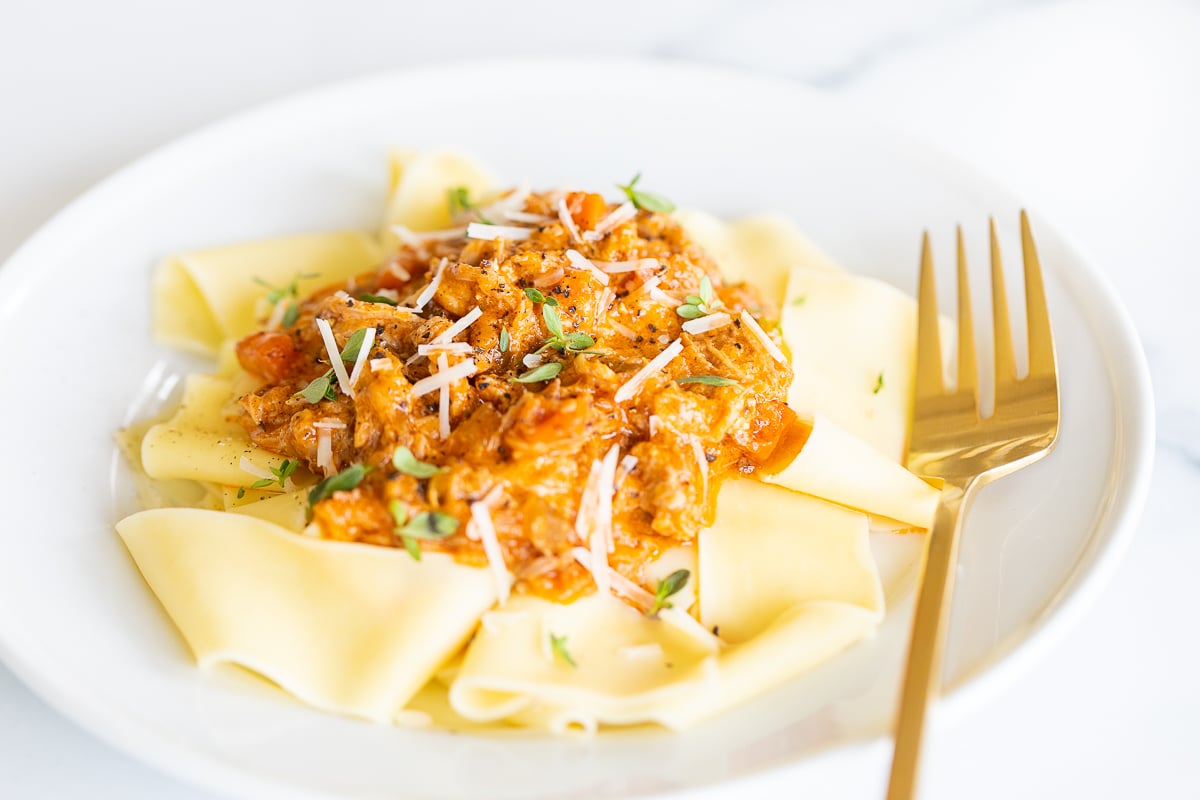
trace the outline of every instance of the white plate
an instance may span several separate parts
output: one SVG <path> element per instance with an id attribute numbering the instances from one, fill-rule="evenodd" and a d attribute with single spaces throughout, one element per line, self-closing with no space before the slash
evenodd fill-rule
<path id="1" fill-rule="evenodd" d="M 111 527 L 127 502 L 110 433 L 186 364 L 149 340 L 149 274 L 155 259 L 175 250 L 295 232 L 375 225 L 384 195 L 384 152 L 393 144 L 462 146 L 514 181 L 608 187 L 641 169 L 647 186 L 685 205 L 732 215 L 771 209 L 788 214 L 847 267 L 913 289 L 920 230 L 931 227 L 944 269 L 950 263 L 952 223 L 963 221 L 980 267 L 986 216 L 996 213 L 1011 262 L 1018 263 L 1015 198 L 971 170 L 795 85 L 692 66 L 626 62 L 502 62 L 388 74 L 315 91 L 221 123 L 148 156 L 88 193 L 46 226 L 0 270 L 0 340 L 5 368 L 0 416 L 6 423 L 0 478 L 8 508 L 0 575 L 0 649 L 11 668 L 53 705 L 100 737 L 183 778 L 241 796 L 559 797 L 649 793 L 713 783 L 792 765 L 797 783 L 814 771 L 883 770 L 877 737 L 890 711 L 910 609 L 896 603 L 879 634 L 807 677 L 682 735 L 642 733 L 575 739 L 488 738 L 376 727 L 312 712 L 234 671 L 203 677 L 136 572 Z M 1106 283 L 1033 209 L 1062 367 L 1063 427 L 1059 448 L 1045 461 L 984 491 L 968 520 L 947 665 L 951 711 L 983 695 L 1055 636 L 1097 590 L 1124 548 L 1147 488 L 1153 427 L 1147 375 L 1134 332 Z M 904 583 L 906 554 L 884 554 L 893 601 Z"/>

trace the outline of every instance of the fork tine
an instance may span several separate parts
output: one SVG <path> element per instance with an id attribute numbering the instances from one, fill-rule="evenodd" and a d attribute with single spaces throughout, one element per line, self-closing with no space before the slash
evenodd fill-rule
<path id="1" fill-rule="evenodd" d="M 989 217 L 993 315 L 995 372 L 996 386 L 1016 381 L 1016 370 L 1010 319 L 1001 257 L 994 218 Z"/>
<path id="2" fill-rule="evenodd" d="M 969 287 L 968 270 L 962 229 L 960 224 L 957 228 L 957 270 L 958 346 L 957 391 L 976 391 L 978 379 L 974 337 L 974 329 Z"/>
<path id="3" fill-rule="evenodd" d="M 1055 355 L 1040 263 L 1027 214 L 1023 208 L 1020 213 L 1023 258 L 1024 262 L 1029 356 L 1029 375 L 1053 374 L 1055 370 Z"/>
<path id="4" fill-rule="evenodd" d="M 917 311 L 917 353 L 915 391 L 917 397 L 939 396 L 944 393 L 943 372 L 937 308 L 937 295 L 929 236 L 927 231 L 923 233 Z"/>

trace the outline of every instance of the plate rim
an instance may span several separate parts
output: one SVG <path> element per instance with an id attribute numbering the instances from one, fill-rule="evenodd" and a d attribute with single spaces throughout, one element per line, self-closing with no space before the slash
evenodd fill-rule
<path id="1" fill-rule="evenodd" d="M 987 170 L 898 126 L 877 118 L 852 98 L 753 69 L 688 60 L 632 56 L 584 57 L 530 56 L 429 62 L 324 82 L 289 92 L 199 126 L 128 161 L 91 186 L 47 219 L 0 264 L 0 318 L 21 303 L 27 274 L 52 253 L 60 231 L 85 225 L 93 209 L 104 207 L 106 197 L 155 180 L 190 150 L 209 149 L 226 137 L 254 129 L 264 121 L 341 95 L 401 82 L 502 70 L 565 69 L 597 73 L 652 69 L 666 76 L 749 84 L 826 107 L 852 122 L 867 124 L 888 135 L 904 153 L 920 156 L 955 174 L 965 175 L 992 195 L 1017 208 L 1016 193 Z M 1045 608 L 993 649 L 987 660 L 946 688 L 935 725 L 954 725 L 1031 669 L 1087 612 L 1110 581 L 1131 542 L 1149 492 L 1155 445 L 1155 415 L 1149 370 L 1137 330 L 1109 280 L 1079 246 L 1050 223 L 1039 222 L 1038 237 L 1052 236 L 1079 265 L 1069 274 L 1057 272 L 1085 302 L 1092 333 L 1099 339 L 1118 421 L 1112 461 L 1124 478 L 1092 528 L 1107 534 L 1089 544 Z M 235 766 L 171 740 L 148 738 L 135 722 L 103 713 L 83 692 L 74 692 L 43 678 L 22 653 L 38 650 L 35 642 L 22 640 L 22 629 L 0 626 L 0 658 L 28 689 L 58 713 L 93 736 L 161 774 L 215 791 L 240 796 L 332 797 L 323 791 L 284 783 Z M 729 781 L 705 784 L 707 788 L 799 769 L 825 759 L 882 749 L 890 734 L 846 742 L 831 742 L 795 760 L 757 768 Z M 1090 323 L 1098 315 L 1108 323 L 1103 332 Z"/>

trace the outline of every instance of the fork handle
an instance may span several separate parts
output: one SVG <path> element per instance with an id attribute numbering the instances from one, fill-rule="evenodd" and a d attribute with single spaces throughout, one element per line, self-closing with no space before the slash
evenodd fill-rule
<path id="1" fill-rule="evenodd" d="M 928 534 L 928 543 L 920 580 L 906 670 L 895 731 L 895 746 L 887 796 L 888 800 L 915 800 L 926 712 L 930 702 L 938 694 L 944 641 L 952 593 L 964 505 L 974 486 L 973 479 L 959 483 L 949 482 L 944 485 L 933 523 Z"/>

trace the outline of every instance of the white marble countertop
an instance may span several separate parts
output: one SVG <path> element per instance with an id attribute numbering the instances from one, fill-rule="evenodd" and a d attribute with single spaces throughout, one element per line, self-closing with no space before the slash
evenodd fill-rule
<path id="1" fill-rule="evenodd" d="M 350 0 L 307 13 L 281 1 L 166 4 L 142 0 L 111 0 L 105 3 L 10 0 L 0 10 L 0 82 L 5 146 L 0 154 L 0 259 L 6 256 L 42 222 L 79 192 L 119 166 L 188 129 L 291 90 L 378 69 L 471 56 L 514 54 L 632 54 L 717 62 L 795 78 L 845 95 L 1001 177 L 1087 251 L 1121 293 L 1142 336 L 1155 383 L 1159 435 L 1153 487 L 1139 533 L 1117 575 L 1094 609 L 1030 672 L 989 705 L 932 736 L 927 798 L 1091 797 L 1194 797 L 1199 795 L 1200 656 L 1190 569 L 1200 561 L 1195 515 L 1200 487 L 1200 320 L 1193 308 L 1200 291 L 1193 236 L 1200 207 L 1200 4 L 1175 1 L 1042 3 L 971 0 L 776 2 L 610 0 L 587 11 L 565 2 L 481 4 L 474 14 L 462 5 Z M 43 704 L 0 665 L 0 794 L 18 798 L 208 798 L 91 738 Z M 787 797 L 786 776 L 754 786 Z"/>

